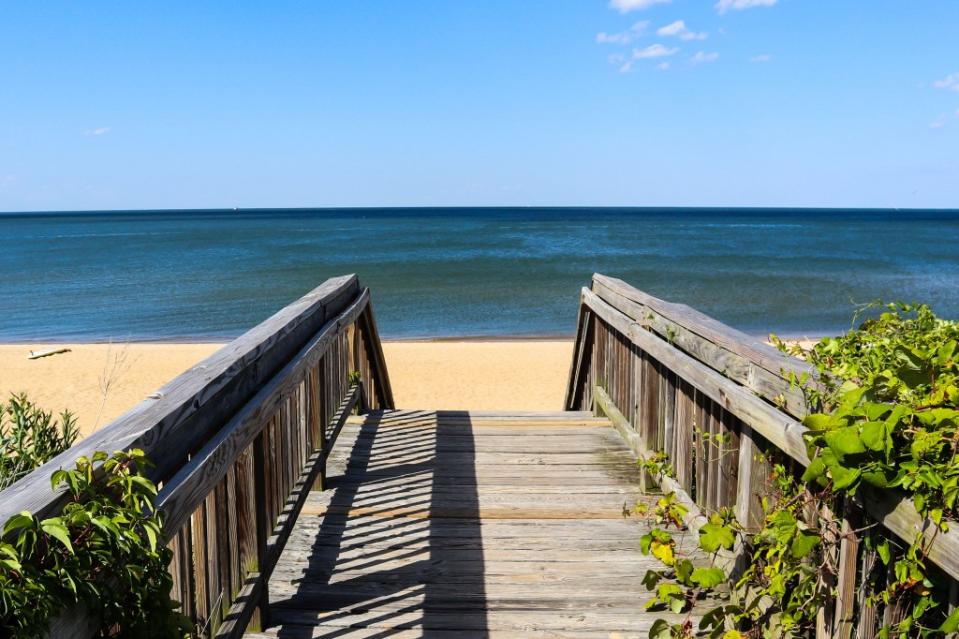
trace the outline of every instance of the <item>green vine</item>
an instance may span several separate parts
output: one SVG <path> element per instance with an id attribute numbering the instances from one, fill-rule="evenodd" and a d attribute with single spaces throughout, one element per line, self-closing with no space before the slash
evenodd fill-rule
<path id="1" fill-rule="evenodd" d="M 141 637 L 148 639 L 182 639 L 190 634 L 190 622 L 177 612 L 178 604 L 170 599 L 172 580 L 167 568 L 173 554 L 160 540 L 162 517 L 152 508 L 157 489 L 143 474 L 148 462 L 140 450 L 95 453 L 92 458 L 80 457 L 73 470 L 57 470 L 52 477 L 53 488 L 66 487 L 68 500 L 59 516 L 41 519 L 25 511 L 5 522 L 0 549 L 0 636 L 32 637 L 44 636 L 53 618 L 80 603 L 99 623 L 101 636 Z"/>
<path id="2" fill-rule="evenodd" d="M 801 475 L 782 465 L 773 465 L 771 492 L 762 499 L 764 517 L 759 531 L 744 531 L 727 510 L 711 514 L 699 531 L 699 555 L 710 559 L 704 566 L 678 555 L 670 528 L 682 530 L 685 513 L 676 510 L 675 494 L 662 496 L 652 512 L 633 511 L 653 518 L 658 526 L 640 540 L 642 551 L 659 559 L 664 568 L 648 572 L 644 582 L 653 594 L 647 607 L 688 613 L 680 624 L 657 619 L 650 632 L 651 639 L 683 639 L 701 636 L 727 639 L 813 637 L 825 611 L 837 595 L 837 559 L 843 538 L 859 534 L 876 559 L 858 578 L 871 588 L 864 604 L 885 610 L 878 637 L 939 637 L 959 631 L 959 609 L 949 612 L 947 581 L 927 559 L 923 537 L 904 543 L 872 524 L 853 531 L 843 527 L 841 514 L 866 488 L 900 492 L 912 499 L 919 513 L 945 532 L 959 517 L 959 457 L 959 323 L 937 318 L 927 305 L 894 304 L 861 308 L 864 313 L 880 308 L 882 312 L 843 336 L 823 339 L 806 353 L 773 338 L 780 348 L 807 358 L 818 374 L 793 379 L 815 411 L 804 419 L 810 464 Z M 693 605 L 712 590 L 732 587 L 730 602 L 705 611 L 694 625 Z M 723 551 L 732 548 L 738 537 L 749 555 L 748 567 L 737 572 L 717 561 Z M 668 471 L 668 460 L 661 458 L 643 464 L 648 472 Z"/>

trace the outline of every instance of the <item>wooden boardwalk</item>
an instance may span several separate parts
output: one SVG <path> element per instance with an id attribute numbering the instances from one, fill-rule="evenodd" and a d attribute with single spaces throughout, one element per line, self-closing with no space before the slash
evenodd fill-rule
<path id="1" fill-rule="evenodd" d="M 141 448 L 153 463 L 147 476 L 161 487 L 155 505 L 163 514 L 163 540 L 171 551 L 172 593 L 200 637 L 220 639 L 302 637 L 646 637 L 653 620 L 671 616 L 643 608 L 650 597 L 641 579 L 659 563 L 641 554 L 638 543 L 651 522 L 622 516 L 623 508 L 643 499 L 635 457 L 664 453 L 673 472 L 653 479 L 686 508 L 680 551 L 689 554 L 710 513 L 726 508 L 745 530 L 756 530 L 765 517 L 759 498 L 770 491 L 770 471 L 776 464 L 799 471 L 810 463 L 802 420 L 808 408 L 794 378 L 809 372 L 809 366 L 681 304 L 661 301 L 618 280 L 597 274 L 580 295 L 574 354 L 562 413 L 397 411 L 368 289 L 353 275 L 331 278 L 173 380 L 125 414 L 0 493 L 0 522 L 27 510 L 42 519 L 62 512 L 65 491 L 50 489 L 53 473 L 98 450 Z M 959 590 L 959 526 L 943 532 L 924 518 L 906 493 L 860 486 L 861 500 L 840 500 L 829 506 L 846 531 L 827 561 L 836 566 L 834 594 L 817 609 L 816 638 L 875 637 L 883 619 L 903 612 L 880 597 L 891 582 L 875 549 L 879 539 L 912 543 L 921 530 L 925 561 L 940 568 L 950 602 Z M 101 634 L 95 613 L 77 605 L 50 622 L 50 639 L 90 639 Z M 749 560 L 749 545 L 739 541 L 712 559 L 727 570 Z M 692 622 L 709 603 L 699 601 L 690 616 L 672 619 Z M 311 490 L 326 476 L 326 491 Z"/>
<path id="2" fill-rule="evenodd" d="M 649 523 L 622 515 L 623 507 L 640 499 L 635 458 L 606 419 L 583 412 L 525 413 L 383 411 L 350 418 L 330 456 L 328 490 L 310 494 L 269 583 L 268 630 L 247 637 L 517 637 L 646 637 L 653 619 L 671 616 L 643 611 L 649 595 L 640 580 L 657 563 L 639 552 L 639 540 Z"/>

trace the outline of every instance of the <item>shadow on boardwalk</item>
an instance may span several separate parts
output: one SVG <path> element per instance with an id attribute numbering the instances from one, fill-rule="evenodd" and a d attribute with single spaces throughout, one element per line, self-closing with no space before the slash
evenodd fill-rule
<path id="1" fill-rule="evenodd" d="M 324 514 L 307 557 L 299 564 L 300 575 L 289 580 L 295 589 L 289 597 L 273 596 L 270 625 L 282 625 L 277 635 L 284 638 L 357 636 L 357 628 L 365 628 L 364 637 L 395 636 L 400 630 L 468 630 L 471 637 L 486 637 L 487 622 L 484 565 L 475 459 L 475 446 L 468 412 L 443 411 L 429 427 L 415 413 L 381 428 L 381 418 L 371 417 L 359 427 L 341 474 L 330 477 Z"/>

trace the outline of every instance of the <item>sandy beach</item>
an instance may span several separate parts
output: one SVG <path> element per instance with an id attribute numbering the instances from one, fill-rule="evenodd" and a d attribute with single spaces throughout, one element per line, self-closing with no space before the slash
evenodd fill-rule
<path id="1" fill-rule="evenodd" d="M 561 408 L 572 350 L 572 341 L 507 340 L 487 341 L 386 342 L 384 349 L 398 408 L 556 410 Z M 219 349 L 219 344 L 128 343 L 124 344 L 30 344 L 0 345 L 0 401 L 6 401 L 11 392 L 23 392 L 45 409 L 57 412 L 67 408 L 76 414 L 81 431 L 86 435 L 111 421 L 180 373 Z M 33 360 L 28 359 L 30 352 L 48 348 L 69 348 L 69 352 Z"/>

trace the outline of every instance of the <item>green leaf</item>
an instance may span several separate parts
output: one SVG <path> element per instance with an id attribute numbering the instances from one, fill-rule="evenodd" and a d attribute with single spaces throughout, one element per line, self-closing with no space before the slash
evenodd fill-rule
<path id="1" fill-rule="evenodd" d="M 884 539 L 876 545 L 876 550 L 882 561 L 884 565 L 888 566 L 891 558 L 891 551 L 889 541 L 888 539 Z"/>
<path id="2" fill-rule="evenodd" d="M 833 479 L 833 484 L 835 489 L 843 489 L 853 487 L 860 477 L 861 471 L 857 468 L 850 468 L 837 464 L 830 467 L 830 473 Z"/>
<path id="3" fill-rule="evenodd" d="M 959 631 L 959 607 L 951 612 L 944 622 L 940 625 L 939 630 L 945 633 L 955 632 Z"/>
<path id="4" fill-rule="evenodd" d="M 806 557 L 816 546 L 821 541 L 818 535 L 800 531 L 793 540 L 790 547 L 790 551 L 793 558 L 800 559 Z"/>
<path id="5" fill-rule="evenodd" d="M 870 421 L 863 424 L 861 436 L 862 443 L 869 449 L 877 452 L 881 452 L 885 450 L 889 436 L 889 431 L 888 427 L 884 422 L 876 421 Z"/>
<path id="6" fill-rule="evenodd" d="M 647 533 L 640 538 L 640 547 L 641 551 L 644 555 L 648 555 L 650 551 L 650 548 L 653 538 L 651 534 Z"/>
<path id="7" fill-rule="evenodd" d="M 32 525 L 34 520 L 30 512 L 28 511 L 23 511 L 8 520 L 4 526 L 3 531 L 3 538 L 15 531 Z"/>
<path id="8" fill-rule="evenodd" d="M 41 523 L 41 530 L 55 539 L 65 546 L 70 553 L 73 554 L 73 547 L 70 538 L 69 531 L 62 523 L 60 518 L 45 519 Z"/>
<path id="9" fill-rule="evenodd" d="M 841 418 L 836 417 L 830 414 L 815 413 L 806 416 L 801 422 L 808 428 L 813 431 L 826 431 L 841 427 L 846 425 L 846 420 Z"/>
<path id="10" fill-rule="evenodd" d="M 683 559 L 676 562 L 674 566 L 674 570 L 676 574 L 676 580 L 684 584 L 689 585 L 691 575 L 694 571 L 694 567 L 691 561 L 687 559 Z"/>
<path id="11" fill-rule="evenodd" d="M 672 639 L 672 630 L 668 622 L 663 619 L 658 619 L 650 626 L 649 635 L 649 639 Z"/>
<path id="12" fill-rule="evenodd" d="M 825 474 L 826 466 L 822 459 L 817 456 L 811 462 L 804 472 L 801 479 L 802 482 L 806 483 L 818 480 Z"/>
<path id="13" fill-rule="evenodd" d="M 662 574 L 658 571 L 648 569 L 641 583 L 650 591 L 655 589 L 659 582 L 662 578 Z"/>
<path id="14" fill-rule="evenodd" d="M 724 572 L 718 568 L 697 568 L 692 573 L 690 580 L 701 587 L 706 588 L 712 588 L 723 582 L 726 577 Z"/>
<path id="15" fill-rule="evenodd" d="M 719 548 L 730 549 L 733 547 L 735 539 L 732 529 L 728 526 L 711 522 L 704 524 L 700 530 L 700 547 L 707 552 L 712 553 L 716 552 Z"/>
<path id="16" fill-rule="evenodd" d="M 149 544 L 151 552 L 155 552 L 157 547 L 157 533 L 151 526 L 147 525 L 148 526 L 144 526 L 144 531 L 148 539 Z"/>
<path id="17" fill-rule="evenodd" d="M 827 444 L 840 459 L 848 455 L 852 455 L 865 452 L 865 447 L 856 426 L 849 426 L 825 433 L 825 440 Z"/>

